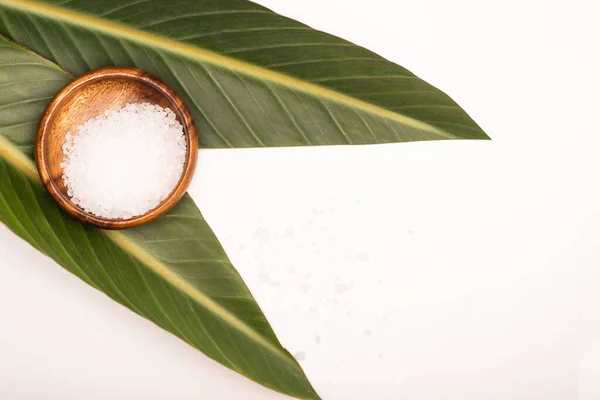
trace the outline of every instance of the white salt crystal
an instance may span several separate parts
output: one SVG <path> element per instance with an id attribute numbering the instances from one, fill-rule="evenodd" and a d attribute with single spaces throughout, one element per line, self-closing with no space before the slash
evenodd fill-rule
<path id="1" fill-rule="evenodd" d="M 122 109 L 108 110 L 95 118 L 90 119 L 78 128 L 75 134 L 67 133 L 63 152 L 65 157 L 61 166 L 63 170 L 63 178 L 69 195 L 74 203 L 86 211 L 100 217 L 115 219 L 128 219 L 144 214 L 158 206 L 173 190 L 179 181 L 183 172 L 187 150 L 187 144 L 182 125 L 177 121 L 173 112 L 169 109 L 147 103 L 136 104 L 128 103 Z"/>

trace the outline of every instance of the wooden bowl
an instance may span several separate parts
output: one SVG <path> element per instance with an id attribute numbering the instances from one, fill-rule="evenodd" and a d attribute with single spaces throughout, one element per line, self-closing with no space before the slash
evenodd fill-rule
<path id="1" fill-rule="evenodd" d="M 134 227 L 151 221 L 168 212 L 184 195 L 191 180 L 196 166 L 198 143 L 196 129 L 189 111 L 178 94 L 159 79 L 138 69 L 126 67 L 108 67 L 93 71 L 76 79 L 67 85 L 55 96 L 46 109 L 39 125 L 36 142 L 36 163 L 43 183 L 58 205 L 76 219 L 103 229 L 122 229 Z M 128 103 L 142 103 L 156 104 L 172 110 L 183 127 L 187 142 L 187 155 L 183 173 L 178 183 L 170 195 L 154 209 L 143 215 L 127 219 L 109 219 L 92 215 L 73 203 L 67 193 L 67 189 L 62 178 L 63 170 L 60 165 L 64 158 L 62 146 L 65 145 L 67 132 L 75 133 L 78 127 L 88 120 L 101 114 L 106 110 L 119 108 Z"/>

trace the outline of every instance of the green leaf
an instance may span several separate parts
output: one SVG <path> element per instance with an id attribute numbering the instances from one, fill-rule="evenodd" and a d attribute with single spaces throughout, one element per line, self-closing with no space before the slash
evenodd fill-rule
<path id="1" fill-rule="evenodd" d="M 297 361 L 281 346 L 265 317 L 208 225 L 190 197 L 186 196 L 172 211 L 155 222 L 127 231 L 104 231 L 79 223 L 61 211 L 42 186 L 31 156 L 31 150 L 34 139 L 31 127 L 36 124 L 49 100 L 71 77 L 54 64 L 0 37 L 0 181 L 0 220 L 18 235 L 89 284 L 105 293 L 113 299 L 182 339 L 222 364 L 269 388 L 297 398 L 318 399 Z"/>
<path id="2" fill-rule="evenodd" d="M 192 109 L 200 134 L 200 146 L 205 147 L 233 147 L 362 144 L 444 139 L 487 139 L 486 135 L 452 99 L 406 70 L 363 48 L 279 15 L 259 5 L 243 0 L 0 0 L 0 32 L 50 59 L 76 75 L 106 65 L 128 65 L 138 67 L 162 77 L 182 94 Z"/>

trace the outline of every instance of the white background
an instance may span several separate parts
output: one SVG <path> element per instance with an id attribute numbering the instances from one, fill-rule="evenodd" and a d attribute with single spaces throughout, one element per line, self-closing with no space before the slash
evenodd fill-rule
<path id="1" fill-rule="evenodd" d="M 261 0 L 272 9 L 365 46 L 406 67 L 454 97 L 494 139 L 485 143 L 465 141 L 331 148 L 202 151 L 192 193 L 285 345 L 296 354 L 323 399 L 600 400 L 600 172 L 598 114 L 600 86 L 599 6 L 596 0 L 553 1 L 549 0 L 366 0 Z M 240 377 L 86 285 L 0 227 L 0 399 L 281 399 L 286 398 Z"/>

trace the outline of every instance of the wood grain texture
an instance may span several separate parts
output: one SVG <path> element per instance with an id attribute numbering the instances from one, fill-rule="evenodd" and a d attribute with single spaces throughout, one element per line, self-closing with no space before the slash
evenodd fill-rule
<path id="1" fill-rule="evenodd" d="M 39 124 L 35 149 L 37 167 L 44 185 L 59 206 L 76 219 L 104 229 L 123 229 L 138 226 L 156 219 L 173 208 L 186 192 L 194 173 L 197 159 L 198 140 L 195 126 L 191 114 L 179 95 L 161 80 L 137 68 L 125 67 L 107 67 L 93 71 L 78 78 L 67 85 L 55 96 L 46 109 Z M 145 102 L 171 109 L 183 127 L 187 143 L 186 163 L 180 180 L 170 195 L 154 209 L 143 215 L 125 220 L 103 218 L 92 215 L 73 203 L 67 193 L 67 189 L 62 178 L 63 171 L 60 165 L 64 158 L 62 146 L 66 143 L 66 133 L 76 134 L 78 127 L 88 120 L 102 114 L 107 110 L 120 108 L 129 103 L 140 103 Z"/>

